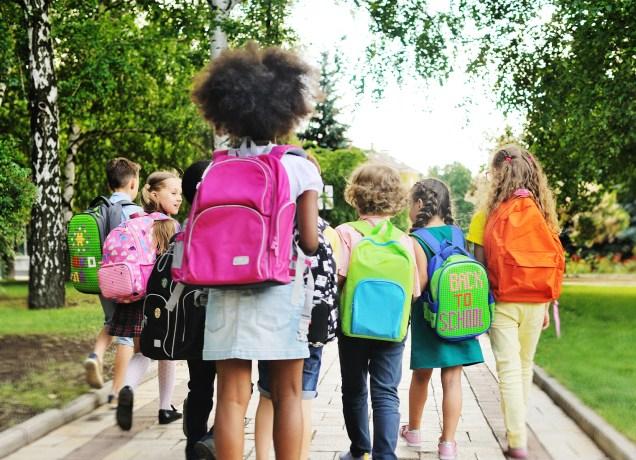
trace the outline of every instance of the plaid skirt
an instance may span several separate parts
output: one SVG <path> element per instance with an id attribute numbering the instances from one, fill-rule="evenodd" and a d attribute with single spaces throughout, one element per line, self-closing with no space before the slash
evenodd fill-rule
<path id="1" fill-rule="evenodd" d="M 116 308 L 109 326 L 108 334 L 112 336 L 121 337 L 140 337 L 142 328 L 144 299 L 128 304 L 116 304 Z"/>

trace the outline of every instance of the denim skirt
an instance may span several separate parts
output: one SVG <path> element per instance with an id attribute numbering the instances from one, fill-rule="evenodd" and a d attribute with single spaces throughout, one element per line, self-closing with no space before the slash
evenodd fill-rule
<path id="1" fill-rule="evenodd" d="M 270 360 L 303 359 L 309 356 L 307 337 L 310 316 L 305 315 L 304 296 L 292 296 L 293 284 L 239 288 L 220 288 L 210 289 L 206 313 L 206 320 L 202 358 L 208 360 L 242 359 L 247 360 Z"/>

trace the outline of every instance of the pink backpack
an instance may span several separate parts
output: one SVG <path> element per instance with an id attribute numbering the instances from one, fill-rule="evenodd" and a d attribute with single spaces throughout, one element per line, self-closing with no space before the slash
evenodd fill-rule
<path id="1" fill-rule="evenodd" d="M 284 154 L 291 153 L 304 157 L 305 153 L 296 146 L 275 146 L 270 153 L 248 157 L 237 157 L 228 155 L 228 151 L 217 151 L 198 188 L 189 216 L 186 230 L 178 236 L 172 268 L 173 279 L 184 284 L 204 286 L 239 285 L 260 283 L 270 281 L 281 283 L 291 283 L 289 271 L 295 210 L 295 201 L 290 198 L 289 179 L 281 161 Z"/>
<path id="2" fill-rule="evenodd" d="M 111 231 L 106 238 L 103 245 L 102 265 L 98 271 L 99 286 L 103 296 L 118 303 L 131 303 L 144 297 L 146 292 L 146 285 L 156 258 L 156 246 L 153 242 L 153 223 L 158 220 L 167 220 L 171 218 L 161 213 L 156 212 L 148 215 L 137 214 Z"/>

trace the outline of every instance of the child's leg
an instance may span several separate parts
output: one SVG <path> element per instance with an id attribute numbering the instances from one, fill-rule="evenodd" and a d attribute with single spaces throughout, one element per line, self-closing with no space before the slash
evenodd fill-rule
<path id="1" fill-rule="evenodd" d="M 122 388 L 128 365 L 134 353 L 133 339 L 126 337 L 118 337 L 115 341 L 116 345 L 112 387 L 111 393 L 117 395 L 120 389 Z"/>
<path id="2" fill-rule="evenodd" d="M 398 389 L 402 373 L 402 357 L 404 349 L 404 343 L 377 342 L 372 345 L 369 368 L 374 430 L 372 455 L 374 459 L 386 460 L 397 459 L 395 452 L 397 444 L 399 425 L 400 419 Z"/>
<path id="3" fill-rule="evenodd" d="M 339 358 L 342 380 L 342 393 L 343 413 L 348 436 L 351 441 L 350 452 L 355 457 L 361 457 L 364 453 L 371 453 L 371 442 L 369 433 L 367 378 L 369 367 L 368 363 L 369 357 L 369 341 L 343 336 L 338 337 Z"/>
<path id="4" fill-rule="evenodd" d="M 217 457 L 224 460 L 242 460 L 243 456 L 244 430 L 244 419 L 248 403 L 251 396 L 251 361 L 233 359 L 216 361 L 218 379 L 217 388 L 218 393 L 214 435 L 217 453 Z"/>
<path id="5" fill-rule="evenodd" d="M 215 361 L 191 360 L 187 361 L 190 378 L 188 384 L 189 390 L 185 404 L 184 411 L 184 418 L 185 430 L 187 433 L 187 446 L 191 447 L 205 435 L 208 431 L 208 421 L 213 405 L 214 382 L 216 374 Z"/>
<path id="6" fill-rule="evenodd" d="M 277 460 L 298 460 L 300 455 L 302 439 L 302 381 L 303 359 L 296 359 L 292 360 L 269 361 L 270 378 L 272 401 L 274 408 L 274 418 L 273 433 L 274 447 Z"/>
<path id="7" fill-rule="evenodd" d="M 159 409 L 167 410 L 171 410 L 172 397 L 174 392 L 176 373 L 176 361 L 160 360 L 158 363 L 158 372 L 159 394 L 160 404 Z"/>
<path id="8" fill-rule="evenodd" d="M 451 442 L 455 441 L 455 435 L 461 412 L 462 402 L 461 377 L 463 366 L 455 366 L 441 369 L 441 376 L 443 391 L 443 402 L 442 406 L 443 414 L 443 423 L 441 441 Z"/>
<path id="9" fill-rule="evenodd" d="M 527 403 L 530 389 L 532 384 L 533 370 L 533 362 L 536 350 L 542 329 L 544 316 L 547 306 L 546 304 L 523 304 L 523 312 L 519 328 L 519 333 L 520 349 L 524 404 L 527 408 Z"/>
<path id="10" fill-rule="evenodd" d="M 256 460 L 265 460 L 269 459 L 269 452 L 273 436 L 273 429 L 274 411 L 271 399 L 261 395 L 259 399 L 259 403 L 257 409 L 255 421 L 255 438 Z"/>
<path id="11" fill-rule="evenodd" d="M 148 369 L 150 365 L 151 361 L 150 359 L 138 352 L 133 355 L 130 361 L 126 370 L 124 381 L 124 386 L 128 386 L 133 389 L 137 387 Z"/>
<path id="12" fill-rule="evenodd" d="M 432 375 L 433 369 L 415 369 L 412 373 L 411 383 L 409 389 L 409 421 L 408 430 L 419 430 L 421 426 L 421 421 L 424 408 L 427 399 L 430 380 Z"/>
<path id="13" fill-rule="evenodd" d="M 302 402 L 303 430 L 301 454 L 300 460 L 308 460 L 311 441 L 312 430 L 311 409 L 311 401 L 317 397 L 317 390 L 320 372 L 323 349 L 323 347 L 316 347 L 309 345 L 310 356 L 304 360 L 303 370 L 302 387 L 303 400 Z"/>
<path id="14" fill-rule="evenodd" d="M 311 412 L 312 404 L 312 400 L 303 400 L 302 403 L 303 434 L 302 438 L 301 453 L 300 460 L 309 460 L 309 451 L 311 443 L 312 427 Z"/>
<path id="15" fill-rule="evenodd" d="M 527 438 L 525 423 L 526 413 L 523 393 L 519 333 L 520 305 L 512 303 L 502 302 L 497 303 L 495 319 L 489 334 L 493 351 L 496 361 L 501 400 L 509 447 L 516 448 L 526 448 Z"/>

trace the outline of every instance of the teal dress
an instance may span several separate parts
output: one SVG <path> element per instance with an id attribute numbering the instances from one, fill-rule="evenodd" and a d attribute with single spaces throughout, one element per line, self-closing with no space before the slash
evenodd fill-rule
<path id="1" fill-rule="evenodd" d="M 478 339 L 470 339 L 459 342 L 451 342 L 441 339 L 425 320 L 424 315 L 424 295 L 413 305 L 411 321 L 411 356 L 410 369 L 444 368 L 461 365 L 466 366 L 485 362 Z M 451 230 L 449 225 L 426 228 L 440 241 L 451 239 Z M 422 244 L 428 260 L 432 259 L 432 254 L 429 248 Z"/>

